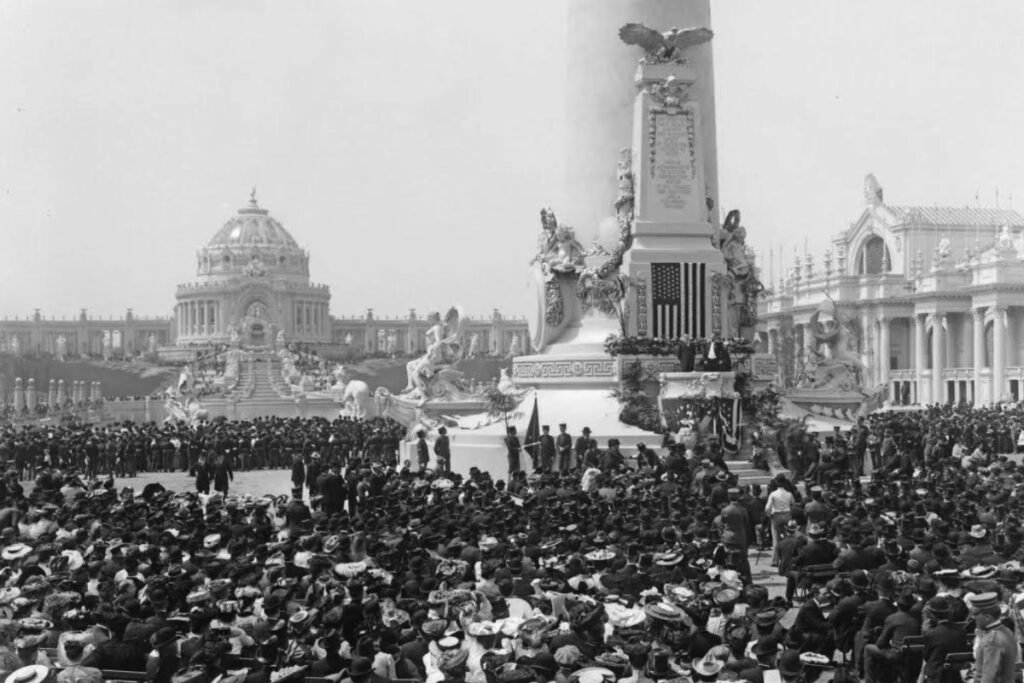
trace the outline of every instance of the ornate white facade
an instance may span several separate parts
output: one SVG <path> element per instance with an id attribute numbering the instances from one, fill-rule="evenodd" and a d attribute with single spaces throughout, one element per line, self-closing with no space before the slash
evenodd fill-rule
<path id="1" fill-rule="evenodd" d="M 413 310 L 403 317 L 380 317 L 370 310 L 363 316 L 333 318 L 330 313 L 330 289 L 325 285 L 310 283 L 309 268 L 310 255 L 252 196 L 248 204 L 231 217 L 196 255 L 196 280 L 178 285 L 173 317 L 138 317 L 129 309 L 122 319 L 91 317 L 84 308 L 78 318 L 69 319 L 46 318 L 38 308 L 31 316 L 0 320 L 0 351 L 17 355 L 132 356 L 157 347 L 163 356 L 180 360 L 209 347 L 234 342 L 253 347 L 276 347 L 282 335 L 285 342 L 318 347 L 350 347 L 369 354 L 422 354 L 429 322 Z M 531 350 L 527 324 L 524 318 L 507 318 L 495 309 L 489 317 L 466 320 L 464 344 L 477 356 L 507 355 L 517 343 L 520 354 Z"/>
<path id="2" fill-rule="evenodd" d="M 762 349 L 777 358 L 781 383 L 795 387 L 807 372 L 815 341 L 811 324 L 814 311 L 830 309 L 832 300 L 842 309 L 864 368 L 860 381 L 866 389 L 885 387 L 892 404 L 971 402 L 981 404 L 1024 397 L 1024 215 L 1010 209 L 907 206 L 885 204 L 881 187 L 870 174 L 865 183 L 865 209 L 850 228 L 834 236 L 831 248 L 819 260 L 805 253 L 773 287 L 773 293 L 760 307 L 759 341 Z"/>
<path id="3" fill-rule="evenodd" d="M 254 193 L 248 205 L 231 218 L 197 254 L 196 281 L 178 286 L 176 294 L 175 335 L 178 345 L 224 343 L 236 340 L 248 346 L 273 346 L 281 333 L 288 342 L 323 343 L 330 341 L 331 332 L 329 315 L 330 291 L 326 285 L 311 284 L 309 277 L 309 254 L 301 248 L 287 230 L 264 209 L 259 208 Z"/>

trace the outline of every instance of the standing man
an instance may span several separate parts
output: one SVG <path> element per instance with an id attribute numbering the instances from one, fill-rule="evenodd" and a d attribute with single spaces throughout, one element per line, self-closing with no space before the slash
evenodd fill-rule
<path id="1" fill-rule="evenodd" d="M 303 462 L 301 453 L 296 452 L 293 456 L 292 461 L 292 468 L 291 480 L 293 485 L 293 489 L 302 489 L 306 478 L 305 469 L 305 465 Z"/>
<path id="2" fill-rule="evenodd" d="M 199 459 L 195 467 L 195 483 L 197 492 L 201 494 L 209 494 L 211 479 L 211 469 L 207 461 L 205 454 L 200 454 Z"/>
<path id="3" fill-rule="evenodd" d="M 1010 683 L 1015 680 L 1016 667 L 1018 659 L 1018 650 L 1013 634 L 1001 621 L 999 600 L 996 593 L 979 593 L 971 599 L 970 604 L 975 619 L 976 631 L 974 650 L 975 656 L 975 680 L 979 683 Z"/>
<path id="4" fill-rule="evenodd" d="M 428 468 L 429 460 L 429 447 L 426 441 L 426 430 L 419 430 L 416 432 L 417 440 L 416 448 L 417 450 L 417 458 L 420 472 L 424 472 Z"/>
<path id="5" fill-rule="evenodd" d="M 450 462 L 451 454 L 450 447 L 450 443 L 446 427 L 442 426 L 438 430 L 439 435 L 434 444 L 433 450 L 436 456 L 437 464 L 437 468 L 439 472 L 451 472 Z"/>
<path id="6" fill-rule="evenodd" d="M 748 559 L 749 541 L 748 532 L 750 525 L 749 513 L 739 502 L 741 491 L 738 487 L 732 487 L 727 490 L 728 503 L 722 510 L 720 514 L 721 526 L 721 540 L 726 550 L 727 556 L 745 581 L 751 581 L 751 570 Z"/>
<path id="7" fill-rule="evenodd" d="M 214 489 L 227 497 L 229 486 L 229 482 L 233 480 L 233 472 L 229 461 L 227 457 L 223 455 L 219 455 L 214 466 Z"/>
<path id="8" fill-rule="evenodd" d="M 579 467 L 583 465 L 585 457 L 589 451 L 596 450 L 597 446 L 596 441 L 590 438 L 591 431 L 589 427 L 583 427 L 582 434 L 575 442 L 575 448 L 576 462 Z"/>
<path id="9" fill-rule="evenodd" d="M 556 438 L 556 447 L 558 455 L 558 464 L 560 473 L 564 475 L 570 471 L 571 467 L 573 439 L 567 432 L 567 423 L 560 423 L 559 428 L 560 432 Z"/>
<path id="10" fill-rule="evenodd" d="M 540 464 L 540 472 L 549 473 L 553 471 L 556 451 L 556 444 L 555 439 L 550 433 L 550 427 L 547 425 L 542 425 L 542 433 L 539 438 Z"/>
<path id="11" fill-rule="evenodd" d="M 505 438 L 505 443 L 507 451 L 508 469 L 510 482 L 514 475 L 520 471 L 520 462 L 521 444 L 514 426 L 507 427 L 507 435 Z"/>

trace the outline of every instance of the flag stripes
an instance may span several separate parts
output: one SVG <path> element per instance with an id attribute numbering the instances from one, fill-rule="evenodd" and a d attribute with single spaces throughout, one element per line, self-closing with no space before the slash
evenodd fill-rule
<path id="1" fill-rule="evenodd" d="M 656 263 L 651 265 L 651 285 L 653 318 L 652 333 L 655 337 L 674 339 L 687 335 L 698 338 L 706 338 L 706 263 Z"/>

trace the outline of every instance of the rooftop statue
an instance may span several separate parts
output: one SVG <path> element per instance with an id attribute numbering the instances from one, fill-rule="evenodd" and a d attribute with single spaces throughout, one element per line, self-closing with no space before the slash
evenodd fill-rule
<path id="1" fill-rule="evenodd" d="M 683 54 L 688 48 L 708 42 L 713 38 L 713 33 L 709 28 L 695 27 L 683 29 L 673 28 L 666 32 L 661 32 L 640 23 L 627 23 L 619 29 L 620 40 L 629 45 L 638 45 L 646 51 L 645 61 L 649 63 L 679 62 L 684 60 Z"/>

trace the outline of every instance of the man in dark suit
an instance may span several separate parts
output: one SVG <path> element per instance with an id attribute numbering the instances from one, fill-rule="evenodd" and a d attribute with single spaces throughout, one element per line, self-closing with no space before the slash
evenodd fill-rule
<path id="1" fill-rule="evenodd" d="M 538 439 L 540 462 L 540 471 L 546 473 L 552 471 L 554 467 L 556 451 L 556 446 L 555 439 L 550 433 L 550 427 L 544 424 L 541 428 L 542 432 Z"/>
<path id="2" fill-rule="evenodd" d="M 734 487 L 727 490 L 728 503 L 722 510 L 720 515 L 721 525 L 721 540 L 736 569 L 744 580 L 749 582 L 751 578 L 751 571 L 748 558 L 749 542 L 748 531 L 749 525 L 749 518 L 746 508 L 739 504 L 741 489 Z"/>
<path id="3" fill-rule="evenodd" d="M 450 443 L 446 427 L 443 426 L 438 429 L 438 436 L 435 441 L 433 449 L 436 456 L 438 472 L 451 472 L 450 462 L 451 456 Z"/>
<path id="4" fill-rule="evenodd" d="M 426 441 L 426 430 L 417 430 L 416 435 L 417 439 L 416 443 L 417 459 L 420 473 L 424 471 L 428 468 L 429 460 L 429 447 Z"/>
<path id="5" fill-rule="evenodd" d="M 576 440 L 575 447 L 576 462 L 577 466 L 581 466 L 587 453 L 597 448 L 597 441 L 590 437 L 591 431 L 589 427 L 584 427 L 582 431 L 582 435 Z"/>
<path id="6" fill-rule="evenodd" d="M 801 607 L 794 622 L 792 630 L 802 634 L 804 641 L 800 651 L 813 651 L 831 657 L 836 649 L 834 635 L 829 623 L 825 617 L 822 607 L 829 602 L 826 589 L 821 587 L 813 598 L 806 601 Z"/>
<path id="7" fill-rule="evenodd" d="M 559 426 L 559 433 L 556 439 L 556 447 L 558 455 L 558 462 L 559 472 L 563 474 L 568 473 L 571 468 L 573 439 L 567 432 L 567 424 L 561 423 Z"/>
<path id="8" fill-rule="evenodd" d="M 921 622 L 910 613 L 916 601 L 912 593 L 904 592 L 896 599 L 897 611 L 886 617 L 881 634 L 875 642 L 866 644 L 864 654 L 865 683 L 876 683 L 879 679 L 880 674 L 887 670 L 901 666 L 906 668 L 907 680 L 916 680 L 921 661 L 915 657 L 911 658 L 902 652 L 903 642 L 906 637 L 921 635 Z"/>
<path id="9" fill-rule="evenodd" d="M 831 509 L 823 500 L 823 488 L 817 485 L 810 488 L 811 500 L 807 502 L 804 508 L 804 513 L 808 524 L 817 524 L 827 530 L 831 515 Z"/>
<path id="10" fill-rule="evenodd" d="M 876 587 L 878 594 L 878 599 L 866 602 L 861 610 L 864 618 L 862 626 L 855 639 L 854 653 L 855 661 L 859 674 L 863 679 L 864 673 L 864 649 L 867 644 L 875 642 L 881 634 L 886 619 L 897 610 L 893 598 L 894 584 L 890 573 L 881 573 L 876 580 Z"/>
<path id="11" fill-rule="evenodd" d="M 838 550 L 834 544 L 825 538 L 825 531 L 823 527 L 814 523 L 808 525 L 806 532 L 809 540 L 807 544 L 800 548 L 793 561 L 793 569 L 787 573 L 786 600 L 791 602 L 793 597 L 800 574 L 804 568 L 816 565 L 832 564 L 838 555 Z"/>
<path id="12" fill-rule="evenodd" d="M 950 621 L 951 607 L 949 598 L 945 596 L 936 596 L 927 603 L 927 610 L 936 622 L 935 626 L 924 633 L 924 675 L 927 683 L 959 683 L 961 677 L 959 672 L 955 670 L 944 671 L 943 666 L 946 656 L 951 653 L 970 651 L 963 625 Z"/>

